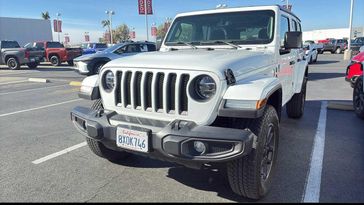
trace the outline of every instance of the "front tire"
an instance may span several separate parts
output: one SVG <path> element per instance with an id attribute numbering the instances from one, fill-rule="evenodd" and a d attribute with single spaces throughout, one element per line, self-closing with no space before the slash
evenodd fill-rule
<path id="1" fill-rule="evenodd" d="M 230 186 L 233 192 L 241 196 L 253 199 L 259 199 L 265 196 L 269 191 L 274 173 L 277 156 L 279 137 L 279 120 L 278 115 L 274 107 L 268 104 L 265 110 L 263 116 L 257 119 L 248 120 L 243 122 L 257 137 L 256 148 L 251 151 L 248 155 L 227 163 L 227 173 Z"/>
<path id="2" fill-rule="evenodd" d="M 60 66 L 61 64 L 59 57 L 55 55 L 54 55 L 50 57 L 50 61 L 53 66 Z"/>
<path id="3" fill-rule="evenodd" d="M 116 161 L 124 159 L 131 154 L 128 153 L 126 152 L 120 152 L 109 149 L 106 147 L 100 142 L 88 137 L 86 137 L 86 141 L 89 147 L 93 153 L 102 158 L 104 158 L 110 161 Z M 103 106 L 102 101 L 103 100 L 99 99 L 95 101 L 91 108 L 93 110 L 99 111 L 100 110 L 104 109 Z"/>
<path id="4" fill-rule="evenodd" d="M 7 64 L 8 68 L 12 70 L 16 70 L 20 68 L 20 65 L 18 61 L 15 57 L 10 57 L 9 59 L 8 57 Z"/>
<path id="5" fill-rule="evenodd" d="M 289 118 L 292 118 L 297 119 L 302 117 L 304 113 L 304 110 L 306 98 L 306 97 L 307 77 L 305 77 L 302 85 L 301 92 L 299 93 L 294 94 L 290 101 L 287 103 L 286 107 L 286 111 Z"/>
<path id="6" fill-rule="evenodd" d="M 364 119 L 364 99 L 363 82 L 363 77 L 361 77 L 357 79 L 355 85 L 354 84 L 353 99 L 353 104 L 354 110 L 356 114 L 359 118 Z"/>
<path id="7" fill-rule="evenodd" d="M 67 60 L 68 65 L 70 66 L 74 66 L 74 61 L 73 60 L 69 60 L 68 62 Z"/>
<path id="8" fill-rule="evenodd" d="M 27 64 L 28 68 L 32 69 L 36 69 L 39 64 L 37 63 L 29 63 Z"/>

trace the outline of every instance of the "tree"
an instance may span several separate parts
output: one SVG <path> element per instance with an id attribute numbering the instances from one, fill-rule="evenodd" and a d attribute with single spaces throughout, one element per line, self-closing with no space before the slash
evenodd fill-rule
<path id="1" fill-rule="evenodd" d="M 164 39 L 165 36 L 170 26 L 170 23 L 166 22 L 162 24 L 157 27 L 157 39 Z"/>
<path id="2" fill-rule="evenodd" d="M 108 27 L 109 33 L 111 33 L 110 22 L 110 20 L 103 20 L 101 23 L 103 27 L 103 28 Z M 110 43 L 112 43 L 111 41 Z"/>
<path id="3" fill-rule="evenodd" d="M 43 19 L 45 20 L 49 20 L 50 18 L 49 13 L 47 10 L 46 12 L 42 12 L 41 14 Z"/>
<path id="4" fill-rule="evenodd" d="M 130 30 L 128 26 L 125 24 L 123 24 L 119 26 L 114 30 L 113 31 L 113 41 L 115 42 L 119 42 L 123 41 L 131 39 L 130 38 L 129 33 L 130 35 Z"/>

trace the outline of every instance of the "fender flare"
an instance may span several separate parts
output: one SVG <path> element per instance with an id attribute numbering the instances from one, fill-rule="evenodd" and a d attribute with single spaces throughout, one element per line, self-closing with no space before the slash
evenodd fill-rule
<path id="1" fill-rule="evenodd" d="M 86 99 L 89 100 L 96 100 L 101 98 L 101 96 L 99 90 L 99 75 L 94 75 L 92 76 L 86 77 L 82 82 L 80 90 L 78 94 L 80 98 Z"/>

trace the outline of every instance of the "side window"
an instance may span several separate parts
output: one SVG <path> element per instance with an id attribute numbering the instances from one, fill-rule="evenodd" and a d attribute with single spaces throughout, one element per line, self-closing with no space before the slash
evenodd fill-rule
<path id="1" fill-rule="evenodd" d="M 128 45 L 126 49 L 126 53 L 132 53 L 141 52 L 140 45 L 138 44 L 132 44 Z"/>
<path id="2" fill-rule="evenodd" d="M 115 51 L 113 52 L 116 54 L 121 55 L 126 52 L 126 47 L 128 46 L 123 46 L 121 47 Z"/>
<path id="3" fill-rule="evenodd" d="M 44 43 L 36 43 L 35 47 L 39 49 L 44 49 Z"/>
<path id="4" fill-rule="evenodd" d="M 140 47 L 141 52 L 148 52 L 148 48 L 146 44 L 141 44 Z"/>
<path id="5" fill-rule="evenodd" d="M 156 46 L 152 44 L 147 44 L 148 49 L 149 53 L 151 51 L 156 51 Z"/>
<path id="6" fill-rule="evenodd" d="M 281 16 L 280 23 L 280 43 L 281 47 L 285 47 L 284 46 L 285 33 L 290 31 L 290 29 L 289 18 L 284 16 Z"/>

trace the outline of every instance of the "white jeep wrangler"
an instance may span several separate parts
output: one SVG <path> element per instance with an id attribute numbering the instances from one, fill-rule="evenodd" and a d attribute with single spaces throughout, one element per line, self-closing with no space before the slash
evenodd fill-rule
<path id="1" fill-rule="evenodd" d="M 91 108 L 77 107 L 72 110 L 71 117 L 76 128 L 85 135 L 89 147 L 96 155 L 111 160 L 121 160 L 131 153 L 177 163 L 193 168 L 202 168 L 216 165 L 226 168 L 227 177 L 233 192 L 247 198 L 258 199 L 264 196 L 269 190 L 278 152 L 279 126 L 282 108 L 285 104 L 289 118 L 299 118 L 303 115 L 304 109 L 307 78 L 307 62 L 302 51 L 302 37 L 300 21 L 295 15 L 277 6 L 270 6 L 228 8 L 179 14 L 174 20 L 158 52 L 144 53 L 112 61 L 105 65 L 98 76 L 90 76 L 83 81 L 79 96 L 96 102 Z"/>

